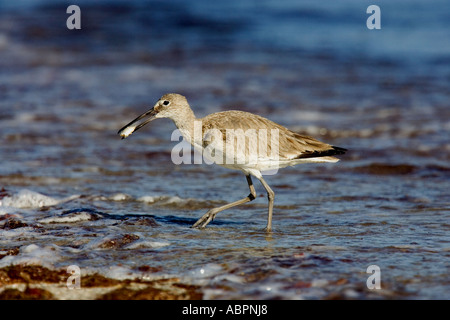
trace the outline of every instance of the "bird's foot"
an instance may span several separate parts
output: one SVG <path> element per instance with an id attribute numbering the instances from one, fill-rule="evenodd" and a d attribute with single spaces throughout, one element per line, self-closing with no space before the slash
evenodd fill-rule
<path id="1" fill-rule="evenodd" d="M 207 224 L 208 224 L 215 218 L 216 212 L 210 210 L 202 216 L 192 227 L 193 228 L 205 228 Z"/>

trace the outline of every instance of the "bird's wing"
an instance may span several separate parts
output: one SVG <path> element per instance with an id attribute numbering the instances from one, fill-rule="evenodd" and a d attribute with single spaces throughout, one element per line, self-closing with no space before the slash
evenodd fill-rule
<path id="1" fill-rule="evenodd" d="M 233 147 L 235 157 L 248 157 L 249 154 L 257 153 L 259 158 L 265 158 L 285 160 L 302 159 L 325 157 L 345 153 L 346 149 L 336 147 L 322 142 L 311 137 L 299 134 L 288 129 L 268 119 L 251 113 L 240 111 L 226 111 L 212 114 L 202 119 L 203 147 L 216 148 L 225 152 L 225 145 L 228 153 Z"/>

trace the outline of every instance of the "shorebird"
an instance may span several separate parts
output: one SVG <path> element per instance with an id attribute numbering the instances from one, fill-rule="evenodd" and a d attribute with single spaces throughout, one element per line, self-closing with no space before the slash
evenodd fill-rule
<path id="1" fill-rule="evenodd" d="M 118 134 L 124 139 L 151 121 L 157 118 L 168 118 L 172 120 L 183 136 L 194 148 L 202 152 L 209 151 L 207 158 L 214 158 L 215 162 L 223 167 L 240 170 L 244 173 L 251 193 L 244 198 L 219 207 L 213 208 L 206 212 L 192 227 L 197 228 L 203 228 L 214 219 L 217 213 L 250 201 L 257 197 L 251 176 L 256 177 L 266 190 L 268 198 L 268 215 L 266 231 L 271 232 L 274 200 L 274 192 L 263 178 L 261 171 L 273 170 L 302 163 L 327 162 L 336 162 L 340 160 L 333 156 L 343 154 L 348 150 L 321 142 L 311 137 L 298 134 L 268 119 L 248 112 L 232 110 L 210 114 L 202 118 L 196 118 L 186 98 L 180 94 L 170 93 L 162 96 L 150 110 L 142 114 L 119 130 Z M 247 143 L 237 145 L 236 142 L 242 135 L 246 136 Z M 259 141 L 251 139 L 257 137 Z M 248 135 L 247 132 L 256 133 Z M 254 147 L 259 144 L 259 149 Z"/>

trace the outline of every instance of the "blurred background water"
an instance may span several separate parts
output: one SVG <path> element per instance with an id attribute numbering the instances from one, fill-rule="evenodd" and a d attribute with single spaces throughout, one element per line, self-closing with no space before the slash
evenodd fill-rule
<path id="1" fill-rule="evenodd" d="M 201 286 L 205 298 L 261 299 L 394 298 L 421 299 L 450 299 L 449 257 L 450 119 L 450 3 L 446 1 L 265 1 L 235 0 L 216 2 L 202 0 L 180 1 L 0 1 L 0 258 L 0 266 L 29 262 L 55 268 L 76 264 L 85 272 L 99 272 L 110 277 L 125 278 L 172 275 Z M 242 198 L 249 192 L 242 173 L 207 165 L 173 165 L 169 152 L 178 142 L 169 141 L 174 125 L 168 120 L 157 120 L 126 140 L 121 140 L 116 131 L 150 107 L 167 91 L 185 94 L 198 117 L 221 110 L 238 109 L 260 114 L 291 129 L 350 150 L 337 164 L 311 164 L 284 169 L 266 179 L 276 193 L 273 234 L 264 233 L 267 205 L 263 187 L 255 184 L 259 197 L 251 203 L 220 213 L 204 231 L 188 228 L 209 208 Z M 66 8 L 73 3 L 81 8 L 81 30 L 68 30 Z M 381 8 L 381 30 L 368 30 L 366 8 L 373 3 Z M 382 290 L 369 290 L 366 285 L 368 265 L 380 266 Z"/>

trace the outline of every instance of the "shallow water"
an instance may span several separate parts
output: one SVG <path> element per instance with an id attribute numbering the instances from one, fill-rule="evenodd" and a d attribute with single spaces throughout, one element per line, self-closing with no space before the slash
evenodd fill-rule
<path id="1" fill-rule="evenodd" d="M 382 30 L 370 31 L 365 27 L 366 5 L 358 1 L 283 3 L 268 1 L 258 5 L 250 1 L 231 1 L 213 6 L 206 1 L 138 2 L 80 2 L 83 30 L 67 30 L 65 8 L 52 1 L 41 1 L 34 7 L 26 1 L 13 5 L 0 2 L 0 267 L 22 263 L 40 264 L 54 269 L 76 264 L 85 272 L 97 272 L 116 279 L 176 276 L 188 283 L 201 285 L 205 299 L 291 299 L 364 298 L 450 299 L 449 257 L 450 253 L 448 189 L 450 174 L 449 44 L 448 4 L 443 0 L 438 7 L 414 2 L 392 4 L 382 1 Z M 174 127 L 170 120 L 157 120 L 123 141 L 116 131 L 150 107 L 165 92 L 178 92 L 187 96 L 197 116 L 228 109 L 239 109 L 263 115 L 292 129 L 350 150 L 337 164 L 309 164 L 285 169 L 265 179 L 276 193 L 273 234 L 264 233 L 267 201 L 262 187 L 255 181 L 258 199 L 248 204 L 222 212 L 204 231 L 188 228 L 209 208 L 242 198 L 249 193 L 243 174 L 212 165 L 173 165 L 169 153 L 178 142 L 169 141 Z M 368 266 L 380 266 L 382 290 L 367 289 Z"/>

